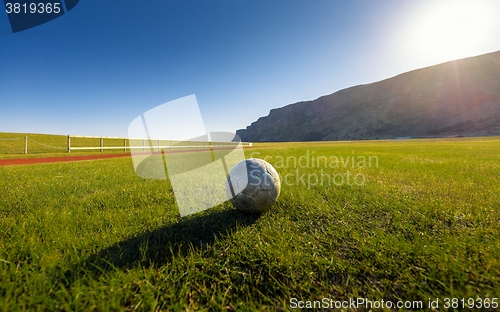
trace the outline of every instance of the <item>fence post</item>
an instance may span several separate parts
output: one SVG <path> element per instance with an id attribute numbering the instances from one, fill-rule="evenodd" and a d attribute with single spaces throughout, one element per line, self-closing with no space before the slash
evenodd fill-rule
<path id="1" fill-rule="evenodd" d="M 27 141 L 28 137 L 26 135 L 24 138 L 24 154 L 28 154 L 28 139 Z"/>
<path id="2" fill-rule="evenodd" d="M 70 135 L 68 135 L 67 140 L 67 150 L 69 154 L 71 150 L 70 141 Z"/>
<path id="3" fill-rule="evenodd" d="M 103 148 L 102 150 L 103 144 L 103 138 L 100 138 L 100 148 L 101 146 L 100 152 L 103 152 Z"/>
<path id="4" fill-rule="evenodd" d="M 124 151 L 128 150 L 126 148 L 127 145 L 126 144 L 126 139 L 124 139 Z"/>
<path id="5" fill-rule="evenodd" d="M 145 147 L 144 149 L 145 145 L 145 141 L 144 138 L 142 142 L 143 150 L 144 151 L 145 151 Z"/>
<path id="6" fill-rule="evenodd" d="M 158 151 L 160 151 L 160 140 L 158 140 Z"/>

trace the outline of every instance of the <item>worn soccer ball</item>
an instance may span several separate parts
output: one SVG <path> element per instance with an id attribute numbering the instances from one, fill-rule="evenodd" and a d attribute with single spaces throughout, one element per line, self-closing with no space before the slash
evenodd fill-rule
<path id="1" fill-rule="evenodd" d="M 269 209 L 272 204 L 276 201 L 280 193 L 281 185 L 279 175 L 273 166 L 264 160 L 256 158 L 242 160 L 234 166 L 229 172 L 226 183 L 226 193 L 231 202 L 238 210 L 251 213 L 260 213 Z"/>

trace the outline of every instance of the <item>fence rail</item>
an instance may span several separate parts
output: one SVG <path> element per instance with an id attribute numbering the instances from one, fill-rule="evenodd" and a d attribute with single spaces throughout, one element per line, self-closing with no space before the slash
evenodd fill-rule
<path id="1" fill-rule="evenodd" d="M 140 149 L 145 150 L 180 149 L 215 148 L 225 148 L 237 145 L 241 143 L 244 146 L 252 146 L 252 143 L 246 142 L 219 142 L 197 141 L 181 141 L 158 139 L 132 138 L 97 136 L 83 136 L 71 135 L 65 136 L 35 135 L 31 136 L 25 135 L 23 137 L 11 138 L 0 137 L 0 153 L 22 154 L 52 152 L 57 151 L 69 153 L 72 151 L 102 151 L 119 150 L 128 151 Z M 22 148 L 18 141 L 23 141 Z"/>

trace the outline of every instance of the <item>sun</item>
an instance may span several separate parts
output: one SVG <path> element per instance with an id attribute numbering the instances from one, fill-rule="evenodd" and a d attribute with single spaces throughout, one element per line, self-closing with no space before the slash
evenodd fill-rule
<path id="1" fill-rule="evenodd" d="M 500 9 L 500 1 L 494 0 L 451 0 L 446 1 L 430 1 L 419 11 L 415 13 L 410 33 L 406 39 L 410 49 L 413 53 L 431 63 L 438 63 L 494 51 L 500 49 L 498 41 L 500 37 L 500 20 L 498 16 Z"/>

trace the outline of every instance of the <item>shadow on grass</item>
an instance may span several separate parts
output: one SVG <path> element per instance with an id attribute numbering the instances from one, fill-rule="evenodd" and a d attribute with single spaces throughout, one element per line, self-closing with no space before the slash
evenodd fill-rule
<path id="1" fill-rule="evenodd" d="M 159 266 L 168 262 L 173 256 L 186 255 L 190 250 L 197 249 L 203 246 L 212 244 L 216 240 L 227 236 L 238 226 L 243 227 L 251 225 L 257 221 L 260 215 L 254 215 L 244 214 L 235 210 L 231 209 L 196 217 L 190 217 L 177 223 L 159 228 L 125 240 L 115 244 L 87 258 L 81 265 L 80 269 L 93 271 L 97 274 L 116 269 L 126 270 L 139 265 L 146 266 Z"/>

